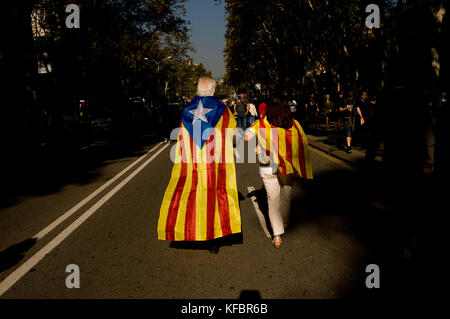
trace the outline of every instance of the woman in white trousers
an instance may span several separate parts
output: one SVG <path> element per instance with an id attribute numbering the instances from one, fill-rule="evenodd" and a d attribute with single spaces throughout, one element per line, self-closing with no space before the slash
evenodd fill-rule
<path id="1" fill-rule="evenodd" d="M 264 153 L 259 153 L 260 165 L 260 174 L 267 194 L 269 217 L 274 237 L 273 239 L 273 243 L 276 248 L 280 248 L 282 241 L 281 236 L 285 231 L 289 223 L 290 212 L 291 208 L 291 197 L 294 181 L 295 183 L 295 174 L 283 175 L 278 174 L 277 166 L 272 159 L 268 167 L 264 165 L 264 160 L 267 165 L 267 160 L 266 156 L 260 156 Z"/>
<path id="2" fill-rule="evenodd" d="M 260 164 L 260 174 L 266 190 L 268 201 L 269 217 L 273 232 L 273 238 L 272 243 L 276 248 L 280 248 L 282 241 L 282 237 L 289 222 L 289 218 L 291 207 L 291 197 L 293 186 L 297 176 L 308 179 L 312 178 L 312 171 L 310 163 L 307 139 L 299 123 L 293 119 L 288 102 L 276 98 L 271 98 L 268 102 L 267 117 L 258 120 L 252 127 L 248 129 L 243 140 L 248 141 L 258 136 L 258 144 L 257 151 Z"/>

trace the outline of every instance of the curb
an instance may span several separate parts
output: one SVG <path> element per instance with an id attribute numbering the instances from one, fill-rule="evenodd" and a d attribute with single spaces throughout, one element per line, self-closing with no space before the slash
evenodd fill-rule
<path id="1" fill-rule="evenodd" d="M 360 168 L 359 165 L 355 164 L 354 162 L 350 161 L 328 151 L 323 149 L 323 148 L 313 144 L 315 142 L 309 142 L 309 145 L 322 152 L 326 153 L 326 154 L 342 161 L 354 167 L 359 169 Z"/>

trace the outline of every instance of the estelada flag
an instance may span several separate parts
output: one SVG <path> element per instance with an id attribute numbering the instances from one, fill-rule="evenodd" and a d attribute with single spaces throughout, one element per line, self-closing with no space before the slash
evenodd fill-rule
<path id="1" fill-rule="evenodd" d="M 266 151 L 267 155 L 270 155 L 278 166 L 278 171 L 281 175 L 285 175 L 294 173 L 305 179 L 313 179 L 312 167 L 311 164 L 307 137 L 298 121 L 294 120 L 291 129 L 285 129 L 270 124 L 266 116 L 261 119 L 254 122 L 250 130 L 257 136 L 259 145 Z"/>
<path id="2" fill-rule="evenodd" d="M 229 108 L 214 97 L 195 97 L 183 111 L 177 142 L 172 155 L 174 162 L 171 178 L 161 205 L 157 231 L 159 240 L 182 241 L 205 241 L 241 232 L 241 219 L 236 181 L 235 162 L 233 152 L 233 136 L 236 125 L 236 121 Z"/>

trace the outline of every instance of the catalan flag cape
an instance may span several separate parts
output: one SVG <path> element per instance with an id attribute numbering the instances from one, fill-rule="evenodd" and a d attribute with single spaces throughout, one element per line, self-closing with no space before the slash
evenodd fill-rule
<path id="1" fill-rule="evenodd" d="M 235 164 L 233 152 L 233 134 L 236 127 L 236 121 L 230 110 L 214 97 L 195 97 L 184 110 L 174 154 L 174 164 L 170 181 L 165 193 L 161 207 L 157 231 L 159 240 L 182 241 L 205 241 L 241 232 L 241 221 L 236 180 Z"/>
<path id="2" fill-rule="evenodd" d="M 278 165 L 278 171 L 281 175 L 285 175 L 294 173 L 305 179 L 313 179 L 312 168 L 310 158 L 307 138 L 301 126 L 298 121 L 294 120 L 291 129 L 286 129 L 274 126 L 268 122 L 267 117 L 263 117 L 262 119 L 255 121 L 250 130 L 258 137 L 258 142 L 269 156 L 273 152 L 271 157 Z"/>

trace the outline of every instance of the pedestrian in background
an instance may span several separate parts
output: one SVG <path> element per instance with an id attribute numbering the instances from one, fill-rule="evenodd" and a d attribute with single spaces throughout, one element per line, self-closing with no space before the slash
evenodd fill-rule
<path id="1" fill-rule="evenodd" d="M 249 103 L 249 115 L 250 113 L 249 119 L 248 126 L 251 126 L 254 122 L 256 119 L 258 115 L 258 113 L 256 109 L 256 107 L 253 103 Z"/>
<path id="2" fill-rule="evenodd" d="M 336 113 L 338 124 L 338 128 L 341 129 L 342 129 L 343 121 L 342 112 L 341 114 L 340 108 L 343 107 L 341 108 L 345 107 L 345 93 L 344 91 L 340 91 L 337 99 L 336 106 Z"/>
<path id="3" fill-rule="evenodd" d="M 359 119 L 358 123 L 359 131 L 358 137 L 365 143 L 367 143 L 368 134 L 369 116 L 369 108 L 368 95 L 366 91 L 363 91 L 361 94 L 360 100 L 358 104 L 357 103 L 356 111 Z"/>
<path id="4" fill-rule="evenodd" d="M 369 166 L 373 166 L 375 159 L 377 155 L 378 149 L 380 147 L 382 138 L 382 131 L 380 123 L 380 112 L 377 105 L 377 96 L 372 93 L 369 99 L 368 118 L 369 123 L 368 124 L 368 140 L 366 154 L 366 161 Z"/>
<path id="5" fill-rule="evenodd" d="M 246 123 L 247 121 L 247 115 L 249 111 L 249 107 L 248 103 L 245 99 L 245 94 L 241 93 L 234 107 L 234 113 L 236 117 L 237 115 L 237 121 L 238 127 L 245 131 L 247 127 Z"/>
<path id="6" fill-rule="evenodd" d="M 326 130 L 329 130 L 329 120 L 334 109 L 334 105 L 332 101 L 331 102 L 331 98 L 330 94 L 326 94 L 324 103 L 323 112 L 326 122 Z"/>
<path id="7" fill-rule="evenodd" d="M 351 144 L 355 125 L 354 106 L 354 100 L 353 91 L 349 91 L 344 103 L 345 106 L 339 108 L 340 113 L 341 112 L 344 122 L 346 141 L 346 145 L 345 150 L 348 154 L 352 152 Z"/>
<path id="8" fill-rule="evenodd" d="M 258 110 L 259 113 L 261 119 L 262 118 L 266 115 L 267 109 L 267 104 L 264 102 L 263 102 L 259 105 Z"/>
<path id="9" fill-rule="evenodd" d="M 297 119 L 297 103 L 295 99 L 290 99 L 289 102 L 289 104 L 292 116 L 295 119 Z"/>
<path id="10" fill-rule="evenodd" d="M 270 98 L 267 104 L 267 115 L 255 123 L 246 133 L 244 140 L 248 141 L 256 136 L 258 139 L 258 155 L 260 163 L 260 173 L 267 193 L 269 212 L 269 217 L 273 232 L 273 238 L 272 242 L 275 248 L 280 248 L 282 241 L 281 237 L 288 225 L 291 206 L 291 194 L 293 186 L 297 176 L 308 179 L 312 179 L 312 170 L 310 162 L 308 143 L 307 138 L 299 122 L 293 119 L 288 102 L 276 98 Z M 278 142 L 283 139 L 284 148 L 278 148 Z"/>
<path id="11" fill-rule="evenodd" d="M 437 131 L 436 127 L 437 127 L 438 112 L 439 106 L 443 103 L 437 100 L 435 95 L 425 91 L 425 108 L 423 113 L 424 123 L 424 131 L 425 153 L 423 172 L 425 176 L 432 174 L 434 171 L 436 135 L 435 132 Z"/>
<path id="12" fill-rule="evenodd" d="M 316 124 L 319 111 L 319 106 L 316 100 L 315 95 L 314 93 L 311 93 L 310 96 L 308 103 L 305 104 L 305 107 L 307 120 L 306 120 L 308 128 L 312 127 L 315 129 Z"/>

